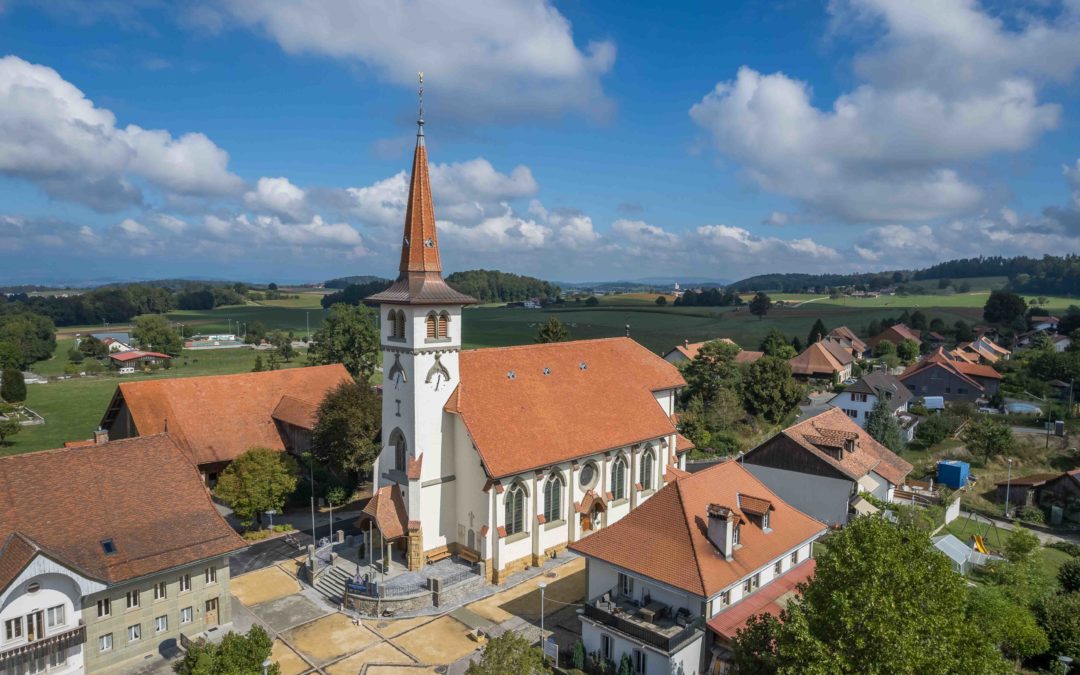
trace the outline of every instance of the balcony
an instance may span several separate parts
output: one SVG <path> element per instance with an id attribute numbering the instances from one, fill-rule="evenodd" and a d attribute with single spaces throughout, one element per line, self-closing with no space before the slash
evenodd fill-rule
<path id="1" fill-rule="evenodd" d="M 76 627 L 29 642 L 25 642 L 11 648 L 0 650 L 0 672 L 21 662 L 26 658 L 32 658 L 44 655 L 50 652 L 65 649 L 85 643 L 86 639 L 86 627 L 81 619 Z"/>
<path id="2" fill-rule="evenodd" d="M 588 602 L 584 608 L 584 616 L 592 621 L 614 629 L 634 639 L 652 646 L 669 654 L 677 651 L 685 644 L 701 636 L 703 620 L 700 616 L 694 617 L 686 611 L 654 603 L 642 607 L 637 603 L 618 597 L 612 592 Z"/>

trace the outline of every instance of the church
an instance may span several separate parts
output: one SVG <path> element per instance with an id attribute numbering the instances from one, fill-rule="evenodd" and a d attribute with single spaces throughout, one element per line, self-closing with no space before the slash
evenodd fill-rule
<path id="1" fill-rule="evenodd" d="M 421 115 L 410 181 L 398 278 L 389 288 L 367 299 L 379 307 L 383 366 L 382 449 L 373 467 L 377 490 L 366 511 L 385 545 L 402 553 L 410 571 L 452 554 L 480 563 L 487 579 L 499 584 L 509 574 L 537 564 L 584 537 L 619 520 L 654 494 L 666 480 L 683 468 L 691 443 L 677 432 L 674 415 L 677 391 L 686 384 L 676 367 L 627 337 L 469 350 L 462 350 L 463 308 L 477 301 L 451 288 L 443 279 Z"/>

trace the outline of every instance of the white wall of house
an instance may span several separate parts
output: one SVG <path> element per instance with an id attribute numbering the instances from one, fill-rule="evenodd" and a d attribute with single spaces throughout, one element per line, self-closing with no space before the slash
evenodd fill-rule
<path id="1" fill-rule="evenodd" d="M 844 411 L 852 421 L 856 422 L 860 427 L 865 429 L 866 422 L 877 400 L 877 396 L 873 394 L 850 392 L 840 392 L 829 402 Z"/>
<path id="2" fill-rule="evenodd" d="M 653 647 L 631 639 L 618 631 L 603 626 L 599 626 L 587 619 L 582 619 L 582 639 L 587 653 L 602 652 L 602 636 L 606 635 L 611 639 L 612 649 L 611 657 L 617 668 L 624 653 L 633 657 L 634 650 L 641 650 L 645 655 L 645 675 L 688 675 L 699 672 L 703 638 L 699 638 L 674 654 L 669 655 Z"/>
<path id="3" fill-rule="evenodd" d="M 482 529 L 486 523 L 490 531 L 489 496 L 483 490 L 486 480 L 486 476 L 479 454 L 474 448 L 463 421 L 459 416 L 450 414 L 453 441 L 455 448 L 454 481 L 444 485 L 455 492 L 457 529 L 460 535 L 459 542 L 472 547 L 480 553 L 482 559 L 490 559 L 492 555 L 491 543 L 495 538 L 489 530 L 487 537 L 481 535 Z"/>

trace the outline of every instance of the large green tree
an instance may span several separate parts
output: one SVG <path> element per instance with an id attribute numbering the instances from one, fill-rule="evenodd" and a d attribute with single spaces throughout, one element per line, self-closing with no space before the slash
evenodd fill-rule
<path id="1" fill-rule="evenodd" d="M 144 349 L 151 350 L 173 356 L 179 355 L 182 348 L 182 340 L 178 332 L 171 327 L 168 320 L 163 315 L 143 315 L 134 320 L 132 328 L 133 335 L 139 342 L 140 346 Z"/>
<path id="2" fill-rule="evenodd" d="M 988 415 L 979 415 L 973 419 L 965 426 L 960 435 L 968 450 L 974 454 L 983 458 L 985 462 L 996 456 L 1002 455 L 1012 450 L 1015 446 L 1015 440 L 1012 430 L 1006 421 L 996 419 Z"/>
<path id="3" fill-rule="evenodd" d="M 0 344 L 6 343 L 13 346 L 18 353 L 18 362 L 12 365 L 23 370 L 35 362 L 50 359 L 56 349 L 55 326 L 52 320 L 44 316 L 24 311 L 0 317 Z M 10 361 L 11 347 L 4 347 L 5 359 Z"/>
<path id="4" fill-rule="evenodd" d="M 1022 318 L 1027 310 L 1027 305 L 1023 298 L 1015 293 L 1005 290 L 992 290 L 984 306 L 983 317 L 988 323 L 1007 324 L 1015 321 L 1018 317 Z"/>
<path id="5" fill-rule="evenodd" d="M 952 571 L 950 561 L 933 548 L 927 534 L 911 526 L 898 526 L 878 516 L 857 518 L 829 539 L 828 546 L 818 548 L 816 574 L 782 612 L 779 622 L 773 617 L 755 617 L 738 635 L 733 646 L 737 673 L 770 673 L 819 675 L 850 674 L 884 675 L 897 673 L 940 675 L 955 674 L 988 675 L 1012 670 L 986 634 L 963 618 L 968 600 L 965 579 Z"/>
<path id="6" fill-rule="evenodd" d="M 356 472 L 369 471 L 380 449 L 378 439 L 381 426 L 381 398 L 377 390 L 366 382 L 345 382 L 326 395 L 319 407 L 312 442 L 312 449 L 319 461 L 340 472 Z"/>
<path id="7" fill-rule="evenodd" d="M 1033 613 L 1025 606 L 1014 601 L 999 588 L 992 586 L 973 586 L 968 593 L 967 620 L 977 626 L 980 633 L 988 636 L 992 642 L 998 646 L 1004 656 L 1015 661 L 1019 661 L 1044 653 L 1050 647 L 1045 631 L 1039 626 Z"/>
<path id="8" fill-rule="evenodd" d="M 493 638 L 484 646 L 480 660 L 470 663 L 465 675 L 545 675 L 551 672 L 546 664 L 541 650 L 533 646 L 530 641 L 516 631 L 508 630 L 501 635 Z"/>
<path id="9" fill-rule="evenodd" d="M 1063 655 L 1071 657 L 1076 662 L 1080 662 L 1080 593 L 1073 592 L 1049 596 L 1038 605 L 1036 614 L 1040 625 L 1046 633 L 1050 644 L 1049 652 L 1054 655 Z"/>
<path id="10" fill-rule="evenodd" d="M 562 322 L 555 316 L 551 315 L 546 322 L 539 326 L 534 342 L 539 343 L 548 343 L 563 342 L 569 340 L 570 335 L 568 330 Z"/>
<path id="11" fill-rule="evenodd" d="M 749 311 L 760 319 L 764 318 L 772 307 L 772 300 L 765 292 L 757 292 L 753 297 L 749 303 Z"/>
<path id="12" fill-rule="evenodd" d="M 804 394 L 803 387 L 794 380 L 790 366 L 787 361 L 775 356 L 764 356 L 748 367 L 742 381 L 742 400 L 747 412 L 773 423 L 780 423 L 789 414 L 796 409 Z"/>
<path id="13" fill-rule="evenodd" d="M 13 404 L 22 403 L 26 400 L 27 392 L 24 378 L 22 372 L 16 369 L 8 369 L 0 373 L 0 400 Z"/>
<path id="14" fill-rule="evenodd" d="M 228 465 L 220 477 L 214 491 L 216 496 L 230 506 L 242 524 L 249 525 L 257 521 L 261 524 L 263 514 L 269 510 L 281 511 L 287 498 L 296 488 L 298 471 L 296 461 L 288 454 L 270 449 L 256 447 L 248 450 Z"/>
<path id="15" fill-rule="evenodd" d="M 173 665 L 173 670 L 180 675 L 263 675 L 263 662 L 270 658 L 274 641 L 264 628 L 256 624 L 246 634 L 239 634 L 231 631 L 218 643 L 197 641 L 185 651 L 184 658 Z M 280 675 L 280 666 L 275 661 L 265 671 L 267 675 Z"/>
<path id="16" fill-rule="evenodd" d="M 379 335 L 374 310 L 362 305 L 354 306 L 343 304 L 335 304 L 330 309 L 321 326 L 315 333 L 308 349 L 309 362 L 313 364 L 325 364 L 342 363 L 355 378 L 369 380 L 376 368 L 379 346 Z"/>
<path id="17" fill-rule="evenodd" d="M 904 446 L 900 428 L 897 419 L 884 397 L 879 396 L 867 419 L 865 429 L 870 436 L 894 452 L 899 452 Z"/>
<path id="18" fill-rule="evenodd" d="M 765 354 L 769 356 L 773 356 L 787 360 L 793 358 L 797 355 L 796 347 L 789 343 L 785 335 L 779 330 L 775 328 L 770 330 L 762 341 L 759 348 Z"/>
<path id="19" fill-rule="evenodd" d="M 913 340 L 905 340 L 896 346 L 896 354 L 903 362 L 909 364 L 915 361 L 919 356 L 921 347 L 919 343 Z"/>
<path id="20" fill-rule="evenodd" d="M 807 337 L 807 344 L 810 345 L 824 338 L 828 334 L 828 330 L 822 320 L 818 318 L 813 325 Z"/>
<path id="21" fill-rule="evenodd" d="M 693 359 L 683 365 L 682 370 L 687 386 L 684 391 L 685 398 L 700 397 L 706 406 L 711 405 L 720 390 L 726 388 L 737 392 L 741 373 L 736 357 L 741 350 L 737 345 L 721 340 L 713 340 L 703 344 Z"/>

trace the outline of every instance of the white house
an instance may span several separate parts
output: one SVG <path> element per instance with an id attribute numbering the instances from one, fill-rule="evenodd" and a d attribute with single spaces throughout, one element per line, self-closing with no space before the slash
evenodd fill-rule
<path id="1" fill-rule="evenodd" d="M 884 398 L 891 412 L 897 417 L 906 441 L 911 442 L 916 424 L 912 423 L 916 418 L 908 413 L 909 404 L 913 397 L 912 392 L 896 377 L 884 370 L 875 370 L 863 376 L 857 381 L 829 400 L 830 405 L 839 408 L 861 428 L 865 429 L 871 412 L 877 404 L 880 398 Z"/>
<path id="2" fill-rule="evenodd" d="M 627 337 L 463 351 L 461 345 L 463 307 L 476 301 L 452 289 L 443 280 L 421 119 L 411 177 L 398 278 L 390 288 L 368 299 L 379 306 L 383 360 L 383 448 L 373 467 L 379 488 L 375 505 L 364 518 L 383 535 L 375 540 L 414 570 L 453 553 L 482 563 L 486 577 L 495 581 L 558 552 L 576 540 L 625 516 L 659 488 L 666 466 L 680 463 L 691 444 L 677 433 L 673 418 L 676 392 L 686 384 L 676 368 Z"/>
<path id="3" fill-rule="evenodd" d="M 736 461 L 729 461 L 694 474 L 672 471 L 671 482 L 646 503 L 612 527 L 573 544 L 572 549 L 587 557 L 588 592 L 582 620 L 582 638 L 587 653 L 595 652 L 618 665 L 626 654 L 638 674 L 657 675 L 725 672 L 730 656 L 730 642 L 752 613 L 778 613 L 795 585 L 811 577 L 814 567 L 812 542 L 827 531 L 824 524 L 791 507 Z"/>

